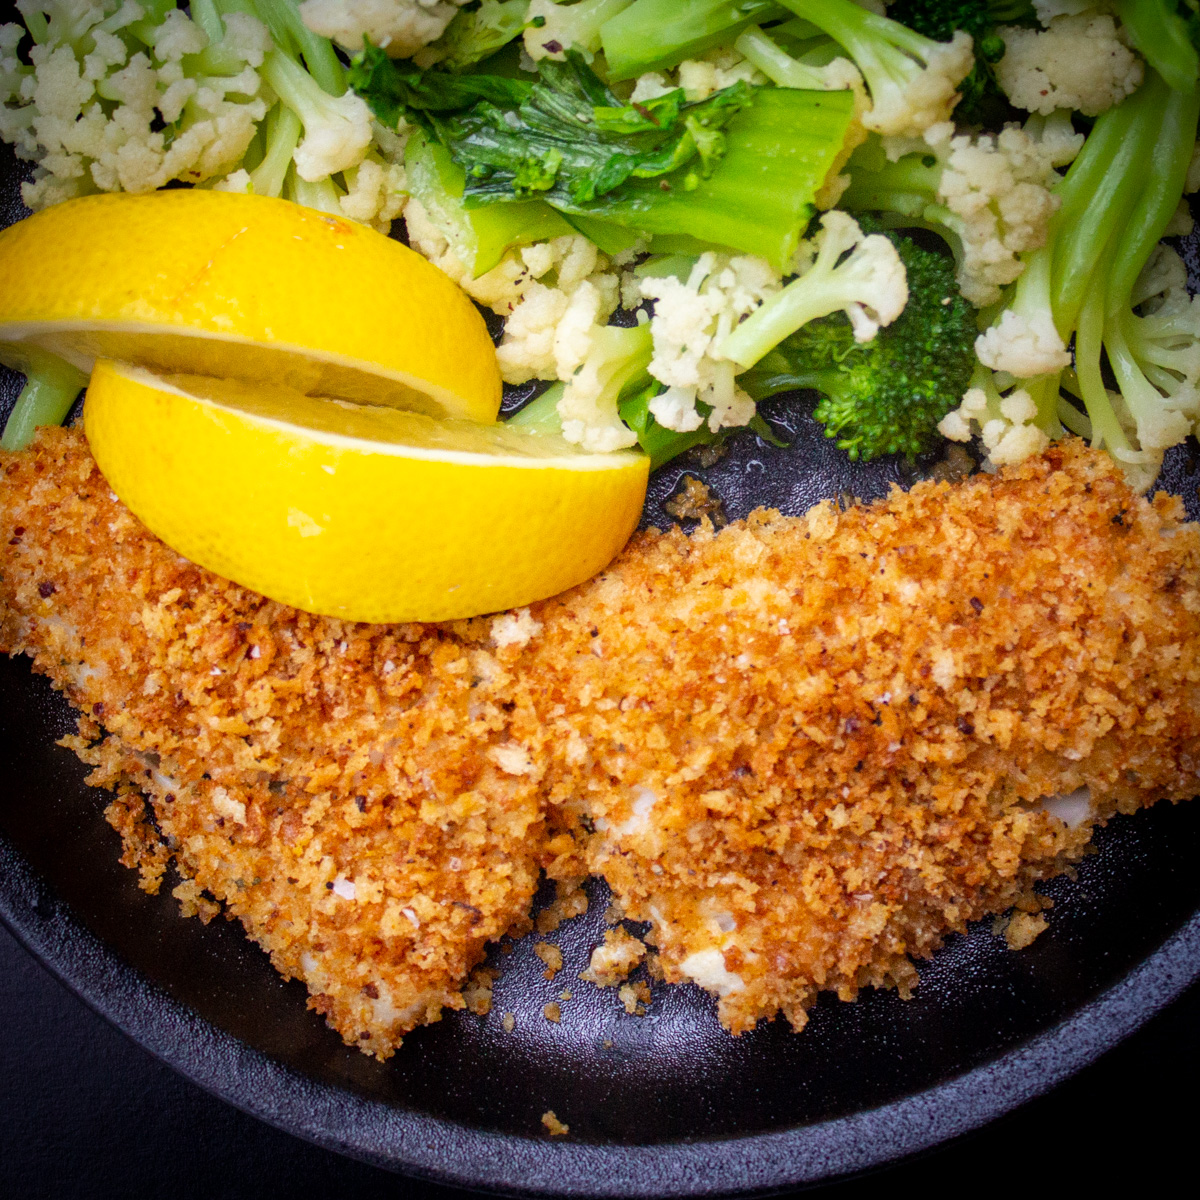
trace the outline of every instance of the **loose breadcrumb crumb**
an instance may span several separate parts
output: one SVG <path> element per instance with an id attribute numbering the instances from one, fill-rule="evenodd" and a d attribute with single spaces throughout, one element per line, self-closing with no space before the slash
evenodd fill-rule
<path id="1" fill-rule="evenodd" d="M 511 1012 L 507 1012 L 503 1016 L 501 1024 L 505 1033 L 511 1034 L 515 1027 L 515 1014 Z"/>
<path id="2" fill-rule="evenodd" d="M 552 981 L 563 966 L 563 958 L 561 950 L 558 946 L 548 942 L 543 941 L 534 945 L 534 952 L 537 956 L 546 966 L 544 977 L 547 981 Z"/>
<path id="3" fill-rule="evenodd" d="M 594 949 L 591 954 L 588 968 L 579 974 L 579 978 L 603 988 L 613 986 L 626 978 L 629 974 L 643 959 L 647 952 L 645 944 L 622 928 L 606 930 L 604 943 Z"/>
<path id="4" fill-rule="evenodd" d="M 569 1125 L 560 1121 L 551 1109 L 542 1115 L 541 1121 L 550 1135 L 551 1136 L 566 1136 L 569 1132 Z"/>
<path id="5" fill-rule="evenodd" d="M 618 994 L 627 1014 L 637 1016 L 644 1016 L 652 999 L 652 993 L 649 984 L 642 980 L 624 984 L 619 989 Z"/>
<path id="6" fill-rule="evenodd" d="M 546 1004 L 543 1009 L 543 1015 L 545 1019 L 553 1023 L 559 1023 L 561 1019 L 561 1009 L 560 1005 L 557 1001 L 553 1001 Z"/>
<path id="7" fill-rule="evenodd" d="M 1041 914 L 1033 914 L 1017 911 L 1006 920 L 1001 918 L 998 923 L 1001 928 L 994 928 L 994 932 L 1003 935 L 1010 950 L 1020 950 L 1031 944 L 1048 926 L 1048 920 Z"/>

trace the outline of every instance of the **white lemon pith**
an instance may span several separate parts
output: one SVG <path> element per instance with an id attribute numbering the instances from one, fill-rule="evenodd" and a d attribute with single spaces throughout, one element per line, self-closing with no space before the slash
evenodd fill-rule
<path id="1" fill-rule="evenodd" d="M 482 317 L 452 281 L 409 248 L 361 225 L 283 200 L 198 189 L 179 189 L 140 195 L 92 195 L 53 206 L 0 232 L 0 361 L 22 370 L 32 347 L 52 352 L 87 373 L 99 357 L 135 362 L 159 370 L 282 383 L 299 391 L 483 422 L 495 421 L 502 391 L 494 350 Z"/>
<path id="2" fill-rule="evenodd" d="M 559 437 L 461 421 L 437 421 L 420 414 L 313 398 L 284 387 L 187 376 L 161 377 L 143 369 L 101 360 L 95 366 L 84 409 L 85 431 L 97 462 L 113 490 L 154 534 L 192 561 L 273 599 L 322 615 L 367 622 L 448 620 L 516 607 L 564 590 L 594 575 L 618 553 L 637 524 L 645 494 L 649 459 L 638 453 L 582 454 Z"/>

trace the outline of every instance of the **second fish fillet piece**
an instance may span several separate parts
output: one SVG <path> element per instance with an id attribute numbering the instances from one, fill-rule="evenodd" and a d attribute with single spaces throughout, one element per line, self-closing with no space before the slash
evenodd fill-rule
<path id="1" fill-rule="evenodd" d="M 1033 882 L 1060 872 L 1083 854 L 1097 818 L 1200 792 L 1200 528 L 1184 523 L 1181 503 L 1164 495 L 1150 503 L 1132 494 L 1109 459 L 1073 441 L 998 477 L 980 475 L 954 487 L 926 483 L 845 513 L 827 503 L 794 520 L 762 513 L 718 533 L 645 535 L 601 579 L 534 610 L 545 627 L 525 672 L 539 680 L 540 712 L 555 747 L 544 781 L 563 825 L 574 830 L 588 870 L 604 875 L 629 916 L 650 923 L 668 981 L 693 980 L 719 996 L 721 1020 L 736 1032 L 781 1010 L 797 1027 L 820 989 L 850 998 L 865 984 L 914 985 L 912 958 L 926 956 L 965 922 L 1019 903 L 1036 911 Z"/>

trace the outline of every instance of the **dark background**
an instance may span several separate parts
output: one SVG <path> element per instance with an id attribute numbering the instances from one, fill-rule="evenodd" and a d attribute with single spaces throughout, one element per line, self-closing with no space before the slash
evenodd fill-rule
<path id="1" fill-rule="evenodd" d="M 450 1200 L 465 1193 L 409 1180 L 336 1155 L 277 1131 L 200 1090 L 133 1044 L 57 982 L 0 925 L 0 1195 L 7 1197 L 122 1197 L 215 1200 L 257 1197 L 382 1197 Z M 1151 1194 L 1183 1172 L 1183 1195 L 1193 1187 L 1200 1072 L 1200 988 L 1199 984 L 1121 1045 L 1062 1086 L 981 1131 L 918 1158 L 872 1175 L 816 1189 L 831 1200 L 878 1194 L 881 1187 L 941 1194 L 961 1191 L 987 1195 L 1002 1189 L 1053 1195 L 1056 1191 Z"/>

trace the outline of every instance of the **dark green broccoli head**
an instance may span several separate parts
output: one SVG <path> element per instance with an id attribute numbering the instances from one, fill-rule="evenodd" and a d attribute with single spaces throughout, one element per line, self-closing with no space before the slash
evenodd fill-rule
<path id="1" fill-rule="evenodd" d="M 905 264 L 910 297 L 903 314 L 868 343 L 855 343 L 849 319 L 840 312 L 805 325 L 739 379 L 739 383 L 756 400 L 792 388 L 813 388 L 822 393 L 813 415 L 853 460 L 867 460 L 898 452 L 913 457 L 932 446 L 938 422 L 958 403 L 969 384 L 975 360 L 974 343 L 978 332 L 975 310 L 957 291 L 953 258 L 889 233 Z"/>
<path id="2" fill-rule="evenodd" d="M 1037 25 L 1036 13 L 1030 0 L 896 0 L 889 7 L 887 16 L 938 42 L 950 40 L 956 30 L 963 30 L 973 38 L 977 64 L 959 87 L 961 98 L 955 113 L 957 119 L 971 124 L 994 125 L 1007 118 L 1009 105 L 996 83 L 993 67 L 1004 55 L 1005 45 L 995 30 L 1002 25 Z"/>

